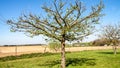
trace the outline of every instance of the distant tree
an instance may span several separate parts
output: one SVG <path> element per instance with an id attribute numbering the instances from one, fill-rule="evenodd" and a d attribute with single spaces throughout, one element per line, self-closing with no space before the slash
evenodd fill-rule
<path id="1" fill-rule="evenodd" d="M 92 45 L 95 46 L 101 46 L 108 45 L 107 39 L 103 38 L 99 38 L 101 39 L 97 39 L 92 42 Z"/>
<path id="2" fill-rule="evenodd" d="M 116 54 L 117 46 L 120 42 L 120 25 L 108 25 L 104 27 L 100 36 L 103 38 L 105 38 L 107 41 L 107 43 L 113 45 L 114 54 Z"/>
<path id="3" fill-rule="evenodd" d="M 18 47 L 19 46 L 15 45 L 15 55 L 17 58 Z"/>
<path id="4" fill-rule="evenodd" d="M 30 36 L 42 35 L 47 36 L 47 37 L 55 39 L 61 42 L 61 68 L 65 68 L 66 67 L 65 64 L 65 42 L 68 41 L 78 40 L 91 34 L 96 23 L 97 25 L 100 18 L 103 14 L 101 14 L 102 8 L 103 10 L 103 6 L 102 2 L 96 6 L 95 6 L 91 8 L 92 10 L 87 13 L 85 12 L 86 10 L 82 3 L 78 0 L 72 0 L 73 2 L 71 3 L 66 1 L 66 2 L 62 0 L 54 0 L 52 5 L 46 6 L 45 5 L 41 8 L 46 11 L 43 13 L 47 13 L 43 15 L 45 17 L 34 15 L 33 14 L 25 15 L 25 14 L 21 16 L 17 20 L 8 20 L 7 22 L 10 26 L 11 24 L 11 31 L 16 31 L 28 33 L 26 34 Z"/>
<path id="5" fill-rule="evenodd" d="M 55 50 L 57 53 L 58 49 L 59 51 L 61 47 L 60 45 L 60 42 L 55 40 L 53 40 L 49 42 L 49 47 L 51 50 Z"/>

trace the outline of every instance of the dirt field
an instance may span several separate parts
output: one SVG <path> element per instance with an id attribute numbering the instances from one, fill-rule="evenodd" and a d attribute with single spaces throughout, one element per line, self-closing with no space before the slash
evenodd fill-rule
<path id="1" fill-rule="evenodd" d="M 49 49 L 48 47 L 44 46 L 19 46 L 15 47 L 17 46 L 13 46 L 11 47 L 0 47 L 0 57 L 8 56 L 12 55 L 16 55 L 16 50 L 17 50 L 17 55 L 26 54 L 32 53 L 36 53 L 41 52 L 41 53 L 46 52 L 56 52 L 54 51 Z M 66 48 L 66 51 L 73 51 L 71 52 L 76 51 L 90 50 L 97 50 L 108 49 L 112 49 L 112 47 L 110 46 L 99 46 L 95 47 L 70 47 Z M 119 46 L 118 48 L 120 48 Z M 17 48 L 17 49 L 16 49 L 16 48 Z"/>

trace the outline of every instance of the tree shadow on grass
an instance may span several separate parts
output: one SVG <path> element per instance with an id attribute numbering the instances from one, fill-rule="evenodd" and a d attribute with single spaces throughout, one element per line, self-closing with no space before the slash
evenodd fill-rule
<path id="1" fill-rule="evenodd" d="M 53 55 L 56 55 L 60 53 L 51 53 L 47 52 L 45 53 L 34 53 L 28 54 L 24 54 L 17 56 L 10 56 L 2 57 L 0 58 L 0 62 L 11 61 L 11 60 L 24 59 L 28 58 L 41 57 Z"/>
<path id="2" fill-rule="evenodd" d="M 96 53 L 103 54 L 114 54 L 114 52 L 98 52 Z M 117 54 L 120 54 L 120 52 L 117 52 Z"/>
<path id="3" fill-rule="evenodd" d="M 67 58 L 66 61 L 66 67 L 70 66 L 68 65 L 75 66 L 82 66 L 84 64 L 87 66 L 92 66 L 96 65 L 95 60 L 95 59 L 81 58 Z M 39 66 L 45 66 L 52 67 L 56 65 L 58 65 L 60 68 L 60 62 L 61 64 L 60 60 L 54 60 L 56 61 L 51 61 L 47 62 L 44 64 L 39 64 Z"/>

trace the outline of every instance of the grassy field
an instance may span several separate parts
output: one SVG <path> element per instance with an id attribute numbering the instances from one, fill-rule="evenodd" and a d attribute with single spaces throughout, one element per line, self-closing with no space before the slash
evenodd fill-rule
<path id="1" fill-rule="evenodd" d="M 51 52 L 55 53 L 56 52 L 55 50 L 51 50 L 48 46 L 17 46 L 17 55 L 26 54 L 34 53 L 38 53 Z M 110 46 L 86 46 L 84 47 L 66 47 L 66 49 L 65 47 L 66 51 L 71 51 L 71 52 L 75 51 L 79 51 L 90 50 L 96 50 L 107 49 L 111 49 L 114 47 Z M 16 46 L 8 46 L 4 47 L 6 46 L 1 46 L 0 49 L 0 57 L 11 56 L 12 55 L 16 55 Z M 61 51 L 56 51 L 58 52 L 59 52 Z M 119 46 L 118 48 L 120 48 Z"/>
<path id="2" fill-rule="evenodd" d="M 88 51 L 74 52 L 70 52 L 66 53 L 67 60 L 66 63 L 67 68 L 120 68 L 120 50 L 119 48 L 118 53 L 115 57 L 115 54 L 114 56 L 112 50 L 102 50 Z M 43 54 L 41 53 L 37 53 L 35 54 L 31 54 L 18 56 L 17 58 L 13 56 L 12 57 L 0 58 L 0 68 L 60 68 L 60 54 L 58 53 L 55 54 L 51 53 L 47 53 Z"/>

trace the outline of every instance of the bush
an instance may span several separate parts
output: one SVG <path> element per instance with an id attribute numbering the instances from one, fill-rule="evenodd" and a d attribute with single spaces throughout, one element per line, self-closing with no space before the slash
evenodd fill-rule
<path id="1" fill-rule="evenodd" d="M 111 44 L 110 40 L 103 38 L 99 39 L 98 39 L 94 41 L 93 41 L 92 45 L 95 46 L 99 46 L 110 45 Z"/>
<path id="2" fill-rule="evenodd" d="M 90 42 L 83 42 L 79 43 L 73 43 L 72 46 L 76 47 L 79 46 L 77 47 L 82 46 L 91 46 L 93 44 Z"/>

